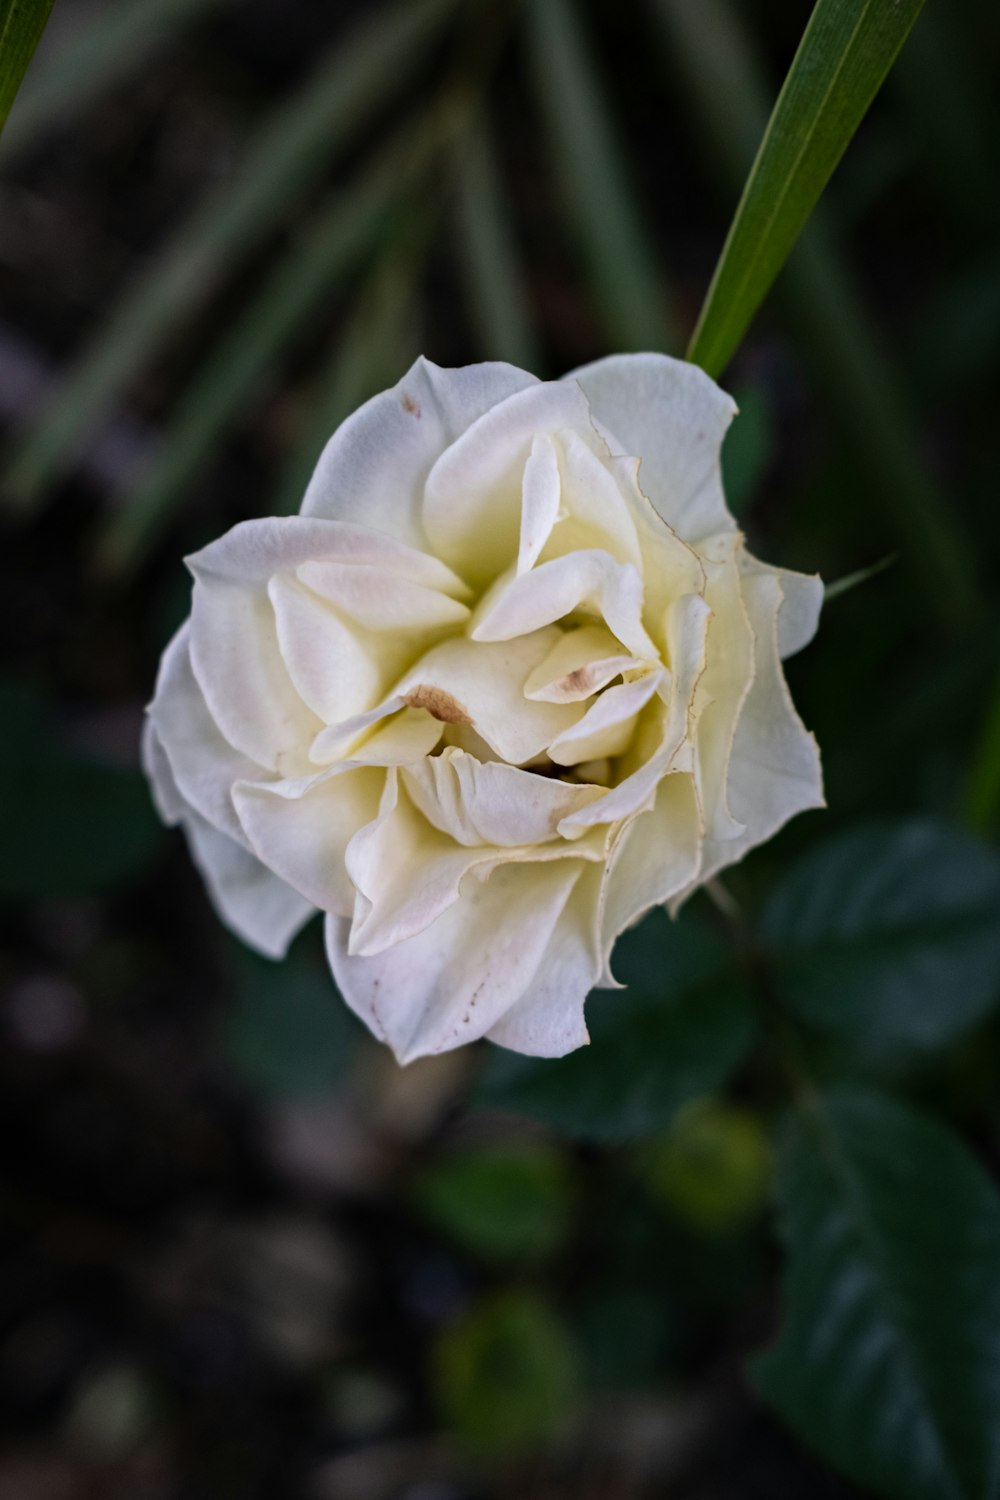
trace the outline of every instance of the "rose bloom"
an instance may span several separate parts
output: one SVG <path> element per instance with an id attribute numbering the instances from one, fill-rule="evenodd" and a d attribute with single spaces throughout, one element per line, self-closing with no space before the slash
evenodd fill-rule
<path id="1" fill-rule="evenodd" d="M 298 516 L 245 521 L 187 560 L 194 579 L 191 615 L 165 650 L 144 739 L 144 760 L 161 817 L 182 827 L 220 917 L 253 948 L 277 958 L 317 908 L 324 913 L 330 968 L 347 1003 L 403 1062 L 484 1037 L 520 1052 L 557 1057 L 588 1041 L 583 1002 L 593 986 L 615 986 L 609 965 L 614 938 L 656 904 L 677 904 L 802 809 L 823 805 L 818 750 L 793 708 L 779 662 L 813 636 L 823 593 L 818 579 L 769 567 L 751 556 L 723 500 L 719 446 L 736 407 L 697 367 L 656 354 L 612 356 L 548 384 L 502 362 L 446 370 L 420 358 L 397 387 L 372 399 L 339 427 L 321 457 Z"/>

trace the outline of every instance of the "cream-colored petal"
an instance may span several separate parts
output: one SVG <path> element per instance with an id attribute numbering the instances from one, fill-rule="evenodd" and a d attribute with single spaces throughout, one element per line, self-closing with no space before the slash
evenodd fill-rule
<path id="1" fill-rule="evenodd" d="M 614 451 L 641 458 L 640 483 L 657 510 L 685 541 L 692 542 L 734 526 L 723 496 L 720 465 L 721 442 L 737 409 L 732 399 L 695 365 L 660 354 L 639 353 L 612 356 L 571 372 L 567 380 L 580 384 L 597 420 L 620 446 Z"/>
<path id="2" fill-rule="evenodd" d="M 765 573 L 778 579 L 782 592 L 782 602 L 778 617 L 777 632 L 778 647 L 781 658 L 785 659 L 801 650 L 811 641 L 817 630 L 824 594 L 824 585 L 819 575 L 807 575 L 785 569 L 772 567 L 755 558 L 743 549 L 740 558 L 741 571 L 746 575 Z"/>
<path id="3" fill-rule="evenodd" d="M 302 503 L 303 517 L 336 517 L 365 524 L 423 549 L 427 544 L 421 516 L 425 481 L 436 459 L 477 419 L 517 392 L 539 384 L 534 376 L 499 361 L 446 370 L 421 357 L 395 387 L 371 399 L 337 429 L 321 456 Z"/>
<path id="4" fill-rule="evenodd" d="M 599 454 L 577 433 L 570 431 L 560 435 L 563 517 L 548 542 L 542 555 L 544 561 L 577 550 L 605 550 L 619 563 L 629 563 L 642 573 L 643 561 L 633 512 L 606 458 Z"/>
<path id="5" fill-rule="evenodd" d="M 460 749 L 448 748 L 441 754 L 411 765 L 403 773 L 403 779 L 413 803 L 433 826 L 464 846 L 492 845 L 505 848 L 544 843 L 558 839 L 557 826 L 568 813 L 601 795 L 601 788 L 563 782 L 493 760 L 484 764 Z"/>
<path id="6" fill-rule="evenodd" d="M 379 702 L 392 678 L 395 659 L 385 660 L 385 648 L 357 625 L 344 620 L 330 604 L 290 574 L 278 574 L 269 581 L 268 592 L 274 611 L 279 647 L 295 689 L 313 713 L 329 725 L 368 711 Z"/>
<path id="7" fill-rule="evenodd" d="M 525 696 L 533 700 L 560 703 L 580 702 L 606 686 L 616 677 L 642 665 L 637 659 L 621 652 L 616 638 L 603 626 L 583 626 L 561 634 L 546 658 L 529 676 L 525 683 Z"/>
<path id="8" fill-rule="evenodd" d="M 548 752 L 550 759 L 558 765 L 569 766 L 592 760 L 619 755 L 628 745 L 634 732 L 636 717 L 651 699 L 664 675 L 662 668 L 628 682 L 610 687 L 597 698 L 578 722 L 552 742 Z"/>
<path id="9" fill-rule="evenodd" d="M 204 880 L 208 894 L 219 917 L 243 941 L 265 956 L 276 959 L 283 957 L 292 939 L 316 910 L 312 905 L 247 850 L 192 811 L 181 821 L 193 860 Z"/>
<path id="10" fill-rule="evenodd" d="M 805 729 L 792 704 L 778 656 L 777 622 L 781 605 L 781 586 L 776 578 L 764 573 L 744 577 L 744 599 L 755 638 L 755 676 L 736 730 L 729 766 L 728 801 L 732 814 L 746 829 L 738 838 L 722 841 L 707 839 L 701 881 L 742 858 L 748 850 L 769 838 L 797 812 L 824 806 L 819 752 L 812 736 Z"/>
<path id="11" fill-rule="evenodd" d="M 162 821 L 169 826 L 177 825 L 190 809 L 189 805 L 179 792 L 170 764 L 151 719 L 147 716 L 143 722 L 140 740 L 140 759 L 143 770 L 149 782 L 152 799 L 157 812 Z"/>
<path id="12" fill-rule="evenodd" d="M 329 561 L 309 561 L 298 567 L 298 576 L 304 584 L 334 605 L 341 614 L 357 622 L 371 632 L 412 632 L 418 637 L 424 632 L 460 627 L 469 617 L 470 611 L 466 605 L 446 592 L 406 578 L 386 568 Z"/>
<path id="13" fill-rule="evenodd" d="M 696 772 L 707 832 L 713 839 L 726 840 L 739 836 L 745 829 L 732 815 L 727 801 L 727 781 L 733 738 L 754 674 L 754 637 L 744 603 L 739 560 L 739 533 L 729 533 L 726 559 L 718 562 L 706 561 L 706 600 L 713 612 L 708 624 L 705 669 L 698 682 L 697 766 Z"/>
<path id="14" fill-rule="evenodd" d="M 241 782 L 233 788 L 233 800 L 245 834 L 258 859 L 314 905 L 324 911 L 345 915 L 353 910 L 354 890 L 345 870 L 345 850 L 359 829 L 376 816 L 386 771 L 367 767 L 340 768 L 314 777 L 265 784 Z"/>
<path id="15" fill-rule="evenodd" d="M 565 428 L 590 426 L 589 409 L 580 389 L 565 382 L 551 382 L 521 390 L 485 413 L 442 453 L 427 477 L 422 520 L 433 551 L 471 582 L 481 584 L 512 564 L 518 555 L 523 474 L 535 438 Z"/>
<path id="16" fill-rule="evenodd" d="M 601 927 L 604 956 L 609 954 L 615 938 L 655 905 L 664 904 L 699 878 L 702 838 L 700 810 L 692 776 L 676 772 L 660 780 L 652 807 L 632 819 L 627 825 L 610 859 L 603 893 Z"/>
<path id="17" fill-rule="evenodd" d="M 603 871 L 589 867 L 581 874 L 557 922 L 532 981 L 519 999 L 485 1035 L 494 1043 L 531 1056 L 560 1057 L 590 1042 L 584 1015 L 584 1000 L 600 980 L 602 961 L 599 938 L 598 907 Z"/>
<path id="18" fill-rule="evenodd" d="M 490 593 L 477 611 L 471 634 L 475 642 L 507 641 L 542 629 L 580 610 L 588 610 L 601 617 L 605 625 L 629 652 L 638 657 L 656 660 L 659 652 L 642 625 L 643 597 L 642 578 L 631 564 L 619 564 L 604 550 L 579 551 L 542 564 L 519 577 L 504 578 Z"/>
<path id="19" fill-rule="evenodd" d="M 394 695 L 416 707 L 423 707 L 444 723 L 470 725 L 502 759 L 518 766 L 534 759 L 545 750 L 553 738 L 577 720 L 583 711 L 579 705 L 536 702 L 524 698 L 525 680 L 551 650 L 557 635 L 555 628 L 535 631 L 510 641 L 480 642 L 457 636 L 432 649 L 397 684 Z"/>
<path id="20" fill-rule="evenodd" d="M 244 778 L 262 779 L 262 768 L 237 750 L 223 737 L 209 711 L 192 670 L 190 656 L 190 625 L 186 621 L 165 649 L 160 664 L 155 695 L 149 711 L 149 721 L 168 764 L 181 799 L 209 823 L 238 842 L 245 843 L 245 837 L 232 804 L 231 789 L 235 781 Z"/>
<path id="21" fill-rule="evenodd" d="M 501 1017 L 527 993 L 542 963 L 562 913 L 585 866 L 577 860 L 561 860 L 549 865 L 500 866 L 485 883 L 472 879 L 461 898 L 418 935 L 367 958 L 348 953 L 349 922 L 331 919 L 327 926 L 328 955 L 336 981 L 349 1007 L 406 1063 L 422 1055 L 441 1052 L 475 1040 L 498 1025 Z"/>
<path id="22" fill-rule="evenodd" d="M 532 567 L 547 542 L 559 515 L 561 488 L 558 458 L 551 438 L 546 435 L 534 437 L 522 479 L 521 508 L 517 573 L 521 574 Z"/>

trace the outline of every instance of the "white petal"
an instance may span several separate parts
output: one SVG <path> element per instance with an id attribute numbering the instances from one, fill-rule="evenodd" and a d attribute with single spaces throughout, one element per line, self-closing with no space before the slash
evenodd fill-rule
<path id="1" fill-rule="evenodd" d="M 385 775 L 384 770 L 366 767 L 340 769 L 297 781 L 281 781 L 269 784 L 240 782 L 233 790 L 233 800 L 247 838 L 259 859 L 312 904 L 325 911 L 347 914 L 353 910 L 354 890 L 345 868 L 345 850 L 358 830 L 376 816 Z"/>
<path id="2" fill-rule="evenodd" d="M 292 575 L 280 574 L 271 579 L 267 589 L 274 610 L 279 647 L 295 689 L 314 714 L 327 723 L 336 723 L 370 710 L 383 695 L 393 675 L 394 660 L 386 663 L 377 643 L 359 627 L 342 620 L 331 606 Z"/>
<path id="3" fill-rule="evenodd" d="M 518 575 L 531 568 L 548 540 L 559 514 L 561 485 L 558 460 L 552 441 L 547 435 L 533 439 L 530 455 L 525 465 L 522 480 L 520 531 L 517 570 Z"/>
<path id="4" fill-rule="evenodd" d="M 339 611 L 373 632 L 408 630 L 417 634 L 442 628 L 460 626 L 468 619 L 470 611 L 467 606 L 444 591 L 413 581 L 386 568 L 329 561 L 311 561 L 299 566 L 298 577 L 310 588 L 336 606 Z"/>
<path id="5" fill-rule="evenodd" d="M 423 515 L 425 529 L 433 550 L 469 580 L 480 583 L 502 571 L 518 554 L 523 476 L 535 437 L 574 427 L 590 428 L 589 408 L 579 388 L 561 381 L 525 388 L 487 411 L 442 454 L 427 477 Z"/>
<path id="6" fill-rule="evenodd" d="M 566 378 L 581 385 L 596 418 L 621 446 L 619 452 L 641 458 L 640 483 L 657 510 L 685 541 L 692 542 L 734 526 L 723 496 L 720 466 L 721 442 L 737 408 L 731 398 L 695 365 L 660 354 L 644 353 L 611 356 L 577 370 Z"/>
<path id="7" fill-rule="evenodd" d="M 609 953 L 615 938 L 654 905 L 666 903 L 679 892 L 690 886 L 698 877 L 701 853 L 701 820 L 692 776 L 678 772 L 667 776 L 660 782 L 652 808 L 629 821 L 610 861 L 603 894 L 602 941 L 605 954 Z"/>
<path id="8" fill-rule="evenodd" d="M 557 826 L 568 813 L 601 795 L 601 788 L 563 782 L 495 761 L 483 764 L 460 749 L 448 748 L 441 754 L 412 765 L 403 772 L 403 780 L 414 803 L 433 826 L 465 846 L 490 845 L 509 847 L 535 845 L 558 839 Z"/>
<path id="9" fill-rule="evenodd" d="M 641 573 L 643 564 L 634 517 L 630 506 L 609 463 L 575 432 L 569 431 L 561 435 L 562 497 L 564 516 L 546 548 L 545 558 L 564 555 L 571 551 L 594 549 L 605 550 L 619 562 L 629 562 Z"/>
<path id="10" fill-rule="evenodd" d="M 152 727 L 164 753 L 181 798 L 211 824 L 242 844 L 246 841 L 231 801 L 232 783 L 243 778 L 261 779 L 262 768 L 225 741 L 210 713 L 192 670 L 190 656 L 190 628 L 187 621 L 170 641 L 161 659 L 155 696 L 149 710 Z"/>
<path id="11" fill-rule="evenodd" d="M 706 840 L 702 880 L 742 858 L 749 849 L 771 837 L 790 817 L 805 809 L 824 806 L 819 754 L 813 737 L 806 731 L 791 702 L 778 657 L 777 620 L 781 603 L 781 589 L 777 579 L 764 573 L 744 578 L 744 598 L 755 637 L 755 677 L 739 720 L 730 759 L 728 801 L 733 816 L 746 827 L 738 838 L 726 841 Z"/>
<path id="12" fill-rule="evenodd" d="M 554 628 L 532 632 L 514 640 L 485 643 L 457 637 L 438 645 L 417 663 L 396 687 L 396 694 L 416 707 L 425 707 L 436 717 L 448 723 L 469 724 L 500 757 L 513 764 L 523 764 L 541 755 L 553 738 L 577 720 L 582 711 L 579 705 L 533 702 L 524 697 L 524 683 L 555 643 L 557 632 Z"/>
<path id="13" fill-rule="evenodd" d="M 531 1056 L 560 1057 L 590 1042 L 584 1016 L 584 1001 L 601 977 L 602 959 L 598 937 L 598 905 L 602 871 L 588 869 L 582 874 L 565 905 L 534 976 L 524 994 L 486 1034 L 491 1042 Z"/>
<path id="14" fill-rule="evenodd" d="M 778 579 L 782 593 L 782 602 L 778 617 L 777 636 L 780 657 L 785 659 L 796 653 L 811 641 L 817 630 L 824 594 L 824 586 L 819 575 L 807 575 L 762 563 L 744 550 L 741 557 L 741 570 L 747 574 L 766 573 Z"/>
<path id="15" fill-rule="evenodd" d="M 651 699 L 665 674 L 661 671 L 650 672 L 640 678 L 609 688 L 597 698 L 578 722 L 552 742 L 547 753 L 556 764 L 566 766 L 620 754 L 628 745 L 634 732 L 636 717 Z"/>
<path id="16" fill-rule="evenodd" d="M 585 626 L 561 634 L 547 657 L 529 676 L 525 683 L 525 695 L 532 700 L 561 703 L 579 702 L 597 692 L 622 673 L 642 665 L 634 658 L 620 653 L 619 644 L 606 628 L 598 626 Z"/>
<path id="17" fill-rule="evenodd" d="M 744 603 L 739 562 L 739 533 L 730 533 L 726 561 L 706 563 L 706 599 L 713 612 L 708 627 L 705 669 L 698 683 L 699 714 L 696 739 L 698 783 L 707 832 L 714 839 L 724 840 L 739 836 L 745 829 L 732 815 L 727 801 L 727 780 L 734 736 L 753 677 L 755 656 L 753 633 Z"/>
<path id="18" fill-rule="evenodd" d="M 519 577 L 506 578 L 485 598 L 471 633 L 474 641 L 505 641 L 534 632 L 585 607 L 598 613 L 618 640 L 635 656 L 656 660 L 659 653 L 642 625 L 643 589 L 641 577 L 631 564 L 619 564 L 604 550 L 581 551 L 546 562 Z"/>
<path id="19" fill-rule="evenodd" d="M 176 825 L 190 809 L 177 787 L 175 779 L 165 752 L 150 718 L 147 716 L 143 722 L 140 741 L 140 757 L 142 768 L 149 781 L 153 802 L 162 821 L 169 826 Z"/>
<path id="20" fill-rule="evenodd" d="M 223 922 L 247 944 L 268 957 L 279 958 L 283 956 L 293 938 L 314 912 L 315 908 L 243 847 L 213 827 L 194 812 L 182 820 L 193 860 L 204 878 L 210 899 Z"/>
<path id="21" fill-rule="evenodd" d="M 436 459 L 479 417 L 517 392 L 538 383 L 535 377 L 504 363 L 487 363 L 445 370 L 420 357 L 396 387 L 373 398 L 347 419 L 331 438 L 318 463 L 302 504 L 302 516 L 338 517 L 367 524 L 420 548 L 427 546 L 421 515 L 425 480 Z"/>
<path id="22" fill-rule="evenodd" d="M 499 867 L 485 884 L 473 879 L 460 899 L 419 935 L 368 958 L 348 954 L 348 922 L 331 918 L 327 925 L 328 952 L 334 977 L 347 1003 L 377 1036 L 389 1043 L 400 1062 L 458 1047 L 487 1033 L 526 994 L 542 963 L 560 917 L 584 866 L 577 860 L 562 860 L 550 865 Z"/>

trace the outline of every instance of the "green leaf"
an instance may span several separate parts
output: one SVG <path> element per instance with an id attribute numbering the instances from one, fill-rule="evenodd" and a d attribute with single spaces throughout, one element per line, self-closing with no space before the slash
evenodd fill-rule
<path id="1" fill-rule="evenodd" d="M 668 1205 L 678 1218 L 705 1233 L 724 1236 L 740 1228 L 764 1207 L 771 1176 L 771 1152 L 761 1123 L 751 1112 L 709 1099 L 696 1100 L 682 1110 L 665 1137 L 642 1147 L 639 1165 L 652 1195 Z"/>
<path id="2" fill-rule="evenodd" d="M 824 603 L 826 604 L 866 583 L 891 567 L 897 561 L 897 554 L 893 553 L 868 566 L 852 572 L 827 584 L 824 590 Z"/>
<path id="3" fill-rule="evenodd" d="M 542 1145 L 516 1145 L 506 1146 L 487 1145 L 456 1148 L 417 1175 L 413 1188 L 415 1203 L 425 1217 L 483 1260 L 542 1259 L 555 1251 L 565 1242 L 571 1226 L 572 1192 L 566 1164 L 557 1152 Z"/>
<path id="4" fill-rule="evenodd" d="M 779 1181 L 784 1233 L 789 1251 L 784 1322 L 777 1344 L 754 1360 L 750 1371 L 757 1390 L 808 1446 L 859 1484 L 893 1500 L 994 1500 L 1000 1484 L 1000 1203 L 990 1180 L 949 1131 L 893 1101 L 866 1092 L 833 1093 L 794 1126 L 782 1156 Z"/>
<path id="5" fill-rule="evenodd" d="M 644 350 L 674 347 L 667 313 L 665 281 L 647 239 L 610 109 L 604 96 L 599 72 L 588 52 L 583 24 L 572 0 L 531 0 L 525 15 L 541 106 L 565 184 L 568 205 L 573 216 L 601 315 L 611 341 L 619 349 Z"/>
<path id="6" fill-rule="evenodd" d="M 89 894 L 115 885 L 139 873 L 161 847 L 163 831 L 153 811 L 144 776 L 137 770 L 104 764 L 67 749 L 55 728 L 53 707 L 33 684 L 12 679 L 0 681 L 0 722 L 17 730 L 0 737 L 0 777 L 5 791 L 0 802 L 0 897 L 25 900 Z"/>
<path id="7" fill-rule="evenodd" d="M 361 1029 L 339 994 L 325 960 L 318 928 L 313 923 L 296 941 L 285 960 L 278 964 L 249 951 L 241 945 L 232 944 L 234 992 L 226 1014 L 224 1048 L 233 1070 L 261 1095 L 282 1101 L 325 1096 L 334 1090 L 351 1060 Z"/>
<path id="8" fill-rule="evenodd" d="M 731 971 L 729 953 L 718 937 L 688 912 L 674 925 L 657 909 L 636 929 L 620 938 L 614 954 L 614 972 L 628 987 L 622 992 L 595 992 L 588 1001 L 587 1020 L 592 1044 L 559 1060 L 537 1060 L 495 1048 L 490 1054 L 475 1097 L 478 1104 L 527 1114 L 575 1138 L 609 1142 L 645 1135 L 667 1127 L 683 1103 L 721 1088 L 746 1054 L 755 1034 L 752 999 L 743 980 Z"/>
<path id="9" fill-rule="evenodd" d="M 271 115 L 252 140 L 237 176 L 213 192 L 143 274 L 138 274 L 97 340 L 90 344 L 19 451 L 6 481 L 11 497 L 24 509 L 40 500 L 46 485 L 66 462 L 78 440 L 121 393 L 154 352 L 214 294 L 222 278 L 266 236 L 290 208 L 317 181 L 422 58 L 455 0 L 396 0 L 346 42 L 339 40 L 306 82 Z"/>
<path id="10" fill-rule="evenodd" d="M 0 132 L 2 130 L 25 73 L 47 23 L 53 0 L 0 0 Z"/>
<path id="11" fill-rule="evenodd" d="M 785 260 L 922 9 L 922 0 L 818 0 L 773 111 L 739 203 L 688 350 L 688 358 L 715 376 L 725 367 Z"/>
<path id="12" fill-rule="evenodd" d="M 779 999 L 799 1018 L 867 1043 L 935 1047 L 980 1020 L 1000 997 L 1000 855 L 957 828 L 927 819 L 874 824 L 830 839 L 793 868 L 773 892 L 763 914 L 762 935 L 773 950 Z"/>
<path id="13" fill-rule="evenodd" d="M 578 1396 L 579 1370 L 576 1351 L 563 1324 L 549 1304 L 530 1291 L 510 1290 L 486 1299 L 444 1332 L 435 1351 L 431 1374 L 438 1401 L 451 1428 L 468 1446 L 493 1454 L 516 1453 L 546 1440 L 572 1413 Z"/>
<path id="14" fill-rule="evenodd" d="M 5 158 L 51 127 L 66 123 L 70 117 L 113 85 L 141 70 L 151 55 L 185 25 L 232 0 L 116 0 L 114 5 L 100 8 L 81 24 L 74 25 L 72 33 L 56 52 L 33 69 L 18 97 L 17 106 L 0 142 L 0 150 Z"/>

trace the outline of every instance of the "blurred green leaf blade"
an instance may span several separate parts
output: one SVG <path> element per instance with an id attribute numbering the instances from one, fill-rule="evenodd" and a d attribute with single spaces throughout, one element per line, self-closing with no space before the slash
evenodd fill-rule
<path id="1" fill-rule="evenodd" d="M 956 827 L 931 820 L 916 819 L 874 824 L 847 832 L 825 842 L 790 871 L 772 892 L 763 915 L 762 932 L 773 953 L 779 998 L 798 1019 L 845 1034 L 865 1045 L 936 1047 L 981 1019 L 1000 998 L 1000 854 Z"/>
<path id="2" fill-rule="evenodd" d="M 17 453 L 5 481 L 12 499 L 24 509 L 38 502 L 46 486 L 72 456 L 77 444 L 169 335 L 209 299 L 231 267 L 265 237 L 300 196 L 317 180 L 421 59 L 455 0 L 400 0 L 324 57 L 308 82 L 272 114 L 251 142 L 236 178 L 213 192 L 126 293 L 102 332 L 73 367 Z"/>
<path id="3" fill-rule="evenodd" d="M 773 111 L 742 194 L 688 350 L 688 358 L 715 376 L 725 367 L 779 271 L 922 9 L 924 0 L 818 0 Z"/>
<path id="4" fill-rule="evenodd" d="M 653 912 L 639 928 L 618 939 L 613 970 L 628 987 L 621 993 L 595 992 L 588 1001 L 587 1020 L 592 1043 L 564 1058 L 541 1061 L 498 1049 L 490 1053 L 477 1093 L 477 1103 L 527 1114 L 574 1138 L 610 1142 L 646 1135 L 667 1127 L 683 1103 L 721 1087 L 743 1059 L 756 1033 L 752 999 L 743 980 L 731 971 L 729 952 L 713 932 L 688 913 L 671 927 L 663 911 Z"/>
<path id="5" fill-rule="evenodd" d="M 776 1344 L 752 1361 L 751 1376 L 758 1391 L 811 1449 L 862 1486 L 893 1500 L 994 1500 L 1000 1480 L 1000 1201 L 987 1175 L 947 1130 L 899 1103 L 866 1091 L 833 1092 L 793 1126 L 778 1172 L 784 1231 L 789 1250 L 784 1323 Z"/>
<path id="6" fill-rule="evenodd" d="M 2 130 L 26 71 L 47 23 L 53 0 L 0 0 L 0 132 Z"/>
<path id="7" fill-rule="evenodd" d="M 541 105 L 566 186 L 567 201 L 573 215 L 603 321 L 615 348 L 625 350 L 668 349 L 674 346 L 666 306 L 666 290 L 661 256 L 654 255 L 649 243 L 598 70 L 587 48 L 583 27 L 573 0 L 531 0 L 525 16 Z"/>

